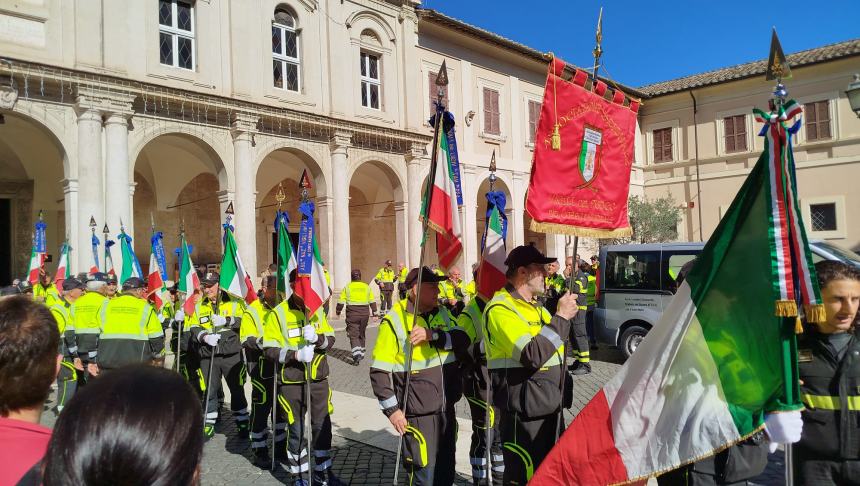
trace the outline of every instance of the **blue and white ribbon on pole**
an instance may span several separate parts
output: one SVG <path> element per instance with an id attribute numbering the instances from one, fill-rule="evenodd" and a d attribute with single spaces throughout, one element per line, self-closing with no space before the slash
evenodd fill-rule
<path id="1" fill-rule="evenodd" d="M 314 236 L 314 211 L 315 209 L 313 201 L 305 201 L 300 204 L 299 211 L 302 217 L 299 234 L 299 241 L 297 251 L 297 276 L 310 276 L 313 268 L 314 252 L 313 242 Z"/>
<path id="2" fill-rule="evenodd" d="M 163 233 L 159 231 L 154 233 L 151 238 L 152 248 L 156 258 L 157 263 L 159 267 L 159 272 L 163 281 L 167 280 L 166 263 L 166 259 L 163 242 Z"/>
<path id="3" fill-rule="evenodd" d="M 455 183 L 457 204 L 461 206 L 463 202 L 459 161 L 456 137 L 455 132 L 455 116 L 449 111 L 444 111 L 443 118 L 443 131 L 448 143 L 451 172 Z M 433 115 L 429 120 L 430 126 L 435 126 L 435 120 L 437 115 Z M 436 102 L 433 103 L 437 105 L 437 114 L 442 107 Z"/>
<path id="4" fill-rule="evenodd" d="M 98 248 L 100 244 L 100 241 L 96 235 L 92 233 L 91 242 L 92 251 L 93 259 L 93 267 L 97 273 L 100 267 L 99 262 Z"/>
<path id="5" fill-rule="evenodd" d="M 506 240 L 508 220 L 505 212 L 506 204 L 506 198 L 504 192 L 500 191 L 488 191 L 486 194 L 486 198 L 488 202 L 486 212 L 485 229 L 481 244 L 481 252 L 483 253 L 486 240 L 486 235 L 492 213 L 494 208 L 498 209 L 501 220 L 502 240 Z"/>
<path id="6" fill-rule="evenodd" d="M 35 252 L 44 254 L 47 250 L 46 239 L 46 230 L 47 224 L 43 221 L 40 220 L 35 223 L 35 230 L 33 243 L 33 247 Z"/>

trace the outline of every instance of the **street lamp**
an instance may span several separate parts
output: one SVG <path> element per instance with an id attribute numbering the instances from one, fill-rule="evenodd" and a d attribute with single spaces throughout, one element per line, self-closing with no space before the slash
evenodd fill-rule
<path id="1" fill-rule="evenodd" d="M 848 98 L 850 106 L 857 116 L 860 117 L 860 73 L 855 73 L 853 80 L 848 86 L 846 90 L 846 94 Z"/>

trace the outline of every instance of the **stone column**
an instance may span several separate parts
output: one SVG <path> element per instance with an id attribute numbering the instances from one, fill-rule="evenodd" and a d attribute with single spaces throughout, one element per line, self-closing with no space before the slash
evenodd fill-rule
<path id="1" fill-rule="evenodd" d="M 105 213 L 102 159 L 102 112 L 98 109 L 92 107 L 89 99 L 79 94 L 76 105 L 77 119 L 77 181 L 84 181 L 83 188 L 78 192 L 78 196 L 77 241 L 72 245 L 77 249 L 87 249 L 87 254 L 81 251 L 77 251 L 78 267 L 79 271 L 89 270 L 91 263 L 91 232 L 88 226 L 91 216 L 96 219 L 98 238 L 102 240 L 101 230 L 105 222 Z M 103 271 L 101 257 L 104 246 L 104 240 L 100 249 L 100 267 Z M 111 234 L 115 234 L 119 227 L 111 227 Z"/>
<path id="2" fill-rule="evenodd" d="M 408 236 L 409 258 L 406 266 L 412 268 L 418 265 L 420 258 L 420 246 L 422 227 L 419 217 L 421 206 L 422 189 L 421 185 L 422 181 L 421 168 L 422 164 L 429 165 L 429 157 L 426 152 L 424 144 L 414 142 L 406 155 L 407 171 L 408 215 Z"/>
<path id="3" fill-rule="evenodd" d="M 79 222 L 85 217 L 79 212 L 78 205 L 78 183 L 77 179 L 63 179 L 61 182 L 63 186 L 64 200 L 65 222 L 64 232 L 73 248 L 71 259 L 69 263 L 71 272 L 75 274 L 82 271 L 87 271 L 90 269 L 91 253 L 91 247 L 88 243 L 85 247 L 78 248 L 76 245 L 83 239 L 79 237 L 81 228 L 88 224 L 89 220 L 87 217 L 85 222 Z M 89 238 L 89 234 L 85 234 L 84 237 Z"/>
<path id="4" fill-rule="evenodd" d="M 395 217 L 396 259 L 395 266 L 400 262 L 409 262 L 409 256 L 408 220 L 408 203 L 399 201 L 394 204 Z"/>
<path id="5" fill-rule="evenodd" d="M 462 181 L 463 197 L 465 218 L 463 230 L 464 236 L 464 259 L 463 278 L 466 282 L 471 280 L 471 265 L 480 259 L 480 251 L 479 240 L 475 239 L 477 234 L 484 229 L 477 227 L 478 197 L 475 178 L 476 170 L 475 166 L 461 165 L 462 171 Z"/>
<path id="6" fill-rule="evenodd" d="M 253 167 L 254 153 L 252 139 L 259 117 L 255 115 L 243 113 L 234 113 L 231 123 L 231 133 L 233 142 L 234 188 L 234 220 L 237 248 L 247 272 L 253 277 L 258 275 L 257 270 L 255 212 L 256 191 L 255 186 L 255 172 Z"/>
<path id="7" fill-rule="evenodd" d="M 124 227 L 127 234 L 134 239 L 134 227 L 131 218 L 132 211 L 129 192 L 130 173 L 128 143 L 128 125 L 131 114 L 131 102 L 126 108 L 106 114 L 104 126 L 105 134 L 105 205 L 106 209 L 105 214 L 106 221 L 113 234 L 119 234 L 120 227 Z M 118 274 L 123 264 L 122 251 L 116 251 L 111 253 Z"/>
<path id="8" fill-rule="evenodd" d="M 334 291 L 336 296 L 344 286 L 349 285 L 351 268 L 349 204 L 348 149 L 351 143 L 352 133 L 338 130 L 331 139 L 330 144 L 332 176 L 332 197 L 333 215 L 332 222 L 333 262 L 330 270 L 333 280 Z"/>

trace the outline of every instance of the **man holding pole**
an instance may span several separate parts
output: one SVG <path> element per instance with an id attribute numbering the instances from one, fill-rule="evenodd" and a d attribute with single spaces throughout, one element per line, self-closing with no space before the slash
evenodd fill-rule
<path id="1" fill-rule="evenodd" d="M 297 272 L 294 268 L 288 275 L 293 292 L 290 297 L 273 308 L 266 316 L 263 332 L 263 354 L 277 364 L 276 368 L 279 387 L 277 399 L 280 408 L 287 416 L 287 463 L 296 485 L 306 485 L 302 476 L 310 470 L 310 455 L 314 455 L 313 483 L 332 486 L 341 484 L 331 470 L 331 454 L 332 428 L 330 414 L 333 409 L 328 381 L 329 369 L 326 354 L 335 342 L 334 330 L 329 324 L 321 307 L 307 319 L 305 302 L 295 291 Z M 310 407 L 312 452 L 305 446 L 307 442 L 305 416 Z M 304 388 L 310 384 L 310 395 Z"/>
<path id="2" fill-rule="evenodd" d="M 249 438 L 249 415 L 243 386 L 245 378 L 244 364 L 240 355 L 241 348 L 238 333 L 245 307 L 243 301 L 231 299 L 227 294 L 222 292 L 219 284 L 220 276 L 217 272 L 205 272 L 201 281 L 204 291 L 204 299 L 196 304 L 194 313 L 185 322 L 186 332 L 190 332 L 189 339 L 199 343 L 200 367 L 205 385 L 205 414 L 204 435 L 208 441 L 214 434 L 214 426 L 219 414 L 218 393 L 223 375 L 231 394 L 231 408 L 237 424 L 239 438 Z"/>
<path id="3" fill-rule="evenodd" d="M 500 425 L 504 456 L 504 485 L 525 485 L 554 444 L 563 425 L 560 415 L 563 407 L 568 409 L 572 403 L 572 381 L 564 365 L 564 352 L 563 337 L 569 333 L 572 320 L 578 313 L 576 295 L 564 294 L 559 300 L 556 314 L 552 317 L 536 300 L 545 290 L 546 265 L 556 260 L 546 257 L 533 245 L 518 246 L 510 252 L 505 262 L 507 283 L 488 303 L 484 312 L 486 349 L 493 394 L 492 401 L 500 410 Z"/>
<path id="4" fill-rule="evenodd" d="M 445 423 L 448 419 L 443 366 L 455 362 L 452 335 L 450 329 L 452 319 L 447 310 L 438 306 L 438 284 L 446 277 L 437 275 L 424 266 L 419 276 L 418 268 L 410 270 L 404 282 L 408 288 L 406 299 L 395 303 L 392 309 L 381 321 L 370 370 L 371 384 L 380 406 L 397 433 L 403 436 L 403 458 L 409 477 L 409 485 L 432 485 L 438 483 L 433 479 L 447 476 L 455 468 L 448 452 L 454 450 L 456 436 L 443 433 L 454 428 Z M 407 388 L 407 371 L 412 382 Z"/>

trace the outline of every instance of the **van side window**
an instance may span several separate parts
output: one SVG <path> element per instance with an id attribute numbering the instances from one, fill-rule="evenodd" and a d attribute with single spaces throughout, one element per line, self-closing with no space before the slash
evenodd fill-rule
<path id="1" fill-rule="evenodd" d="M 608 290 L 612 289 L 621 290 L 627 289 L 632 290 L 660 290 L 660 279 L 659 275 L 660 257 L 659 252 L 608 252 L 606 258 L 606 267 L 605 272 L 606 282 L 604 288 Z"/>
<path id="2" fill-rule="evenodd" d="M 663 273 L 663 289 L 675 293 L 679 286 L 676 281 L 681 267 L 688 262 L 696 258 L 698 252 L 692 253 L 669 253 L 665 251 L 663 253 L 663 262 L 666 267 Z"/>

